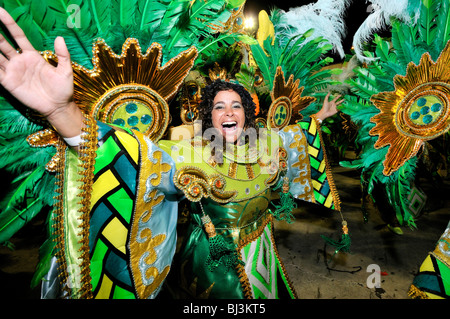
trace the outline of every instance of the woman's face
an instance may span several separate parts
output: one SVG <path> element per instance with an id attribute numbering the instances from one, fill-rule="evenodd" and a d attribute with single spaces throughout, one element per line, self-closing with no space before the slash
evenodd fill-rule
<path id="1" fill-rule="evenodd" d="M 245 123 L 245 114 L 244 107 L 242 104 L 241 99 L 239 94 L 232 90 L 228 90 L 226 91 L 219 91 L 216 95 L 213 102 L 212 117 L 212 124 L 222 135 L 225 139 L 227 143 L 235 143 L 243 131 Z"/>

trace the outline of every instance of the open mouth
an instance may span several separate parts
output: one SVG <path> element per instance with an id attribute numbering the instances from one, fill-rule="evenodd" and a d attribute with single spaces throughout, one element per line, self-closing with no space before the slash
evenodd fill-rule
<path id="1" fill-rule="evenodd" d="M 222 128 L 224 132 L 232 132 L 237 130 L 237 122 L 235 121 L 227 121 L 222 123 Z"/>

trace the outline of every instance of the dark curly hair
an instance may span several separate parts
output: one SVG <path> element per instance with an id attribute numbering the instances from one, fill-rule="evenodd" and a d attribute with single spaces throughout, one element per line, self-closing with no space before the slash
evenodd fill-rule
<path id="1" fill-rule="evenodd" d="M 244 129 L 251 128 L 256 128 L 255 119 L 255 112 L 256 106 L 249 92 L 242 86 L 238 84 L 217 79 L 209 85 L 203 88 L 202 91 L 201 103 L 199 105 L 199 110 L 200 120 L 202 120 L 202 134 L 206 130 L 213 127 L 212 120 L 213 101 L 218 92 L 232 90 L 239 94 L 245 113 L 245 124 Z"/>

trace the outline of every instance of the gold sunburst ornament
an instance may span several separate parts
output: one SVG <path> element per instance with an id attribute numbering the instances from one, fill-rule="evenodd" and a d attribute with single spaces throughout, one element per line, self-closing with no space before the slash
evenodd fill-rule
<path id="1" fill-rule="evenodd" d="M 423 53 L 418 66 L 411 61 L 407 67 L 405 76 L 396 75 L 393 80 L 395 91 L 389 92 L 383 92 L 372 96 L 371 100 L 381 112 L 371 118 L 371 122 L 376 124 L 369 133 L 373 136 L 378 135 L 379 137 L 374 146 L 378 149 L 386 146 L 390 146 L 383 162 L 384 167 L 383 174 L 388 176 L 400 168 L 406 161 L 415 156 L 427 140 L 435 139 L 448 131 L 450 127 L 450 41 L 441 53 L 440 57 L 434 63 L 428 53 Z"/>
<path id="2" fill-rule="evenodd" d="M 290 123 L 291 119 L 296 120 L 303 118 L 300 112 L 313 102 L 316 101 L 316 98 L 308 96 L 301 97 L 302 92 L 303 94 L 304 87 L 299 87 L 300 80 L 298 78 L 295 82 L 293 75 L 290 75 L 287 82 L 285 82 L 284 72 L 283 72 L 281 67 L 277 67 L 272 89 L 271 94 L 272 102 L 269 108 L 267 119 L 267 124 L 269 128 L 281 129 Z"/>
<path id="3" fill-rule="evenodd" d="M 154 42 L 143 56 L 138 40 L 130 38 L 123 44 L 121 56 L 116 55 L 106 43 L 102 40 L 97 41 L 94 46 L 93 69 L 89 70 L 78 64 L 74 64 L 74 100 L 82 108 L 98 120 L 137 130 L 148 136 L 153 141 L 159 140 L 165 132 L 169 122 L 169 110 L 167 102 L 176 94 L 184 79 L 192 67 L 197 54 L 196 48 L 192 47 L 173 58 L 161 67 L 162 46 Z"/>
<path id="4" fill-rule="evenodd" d="M 138 40 L 129 37 L 123 45 L 121 55 L 117 55 L 102 39 L 97 40 L 93 47 L 93 56 L 92 63 L 94 68 L 90 70 L 76 63 L 72 63 L 74 74 L 74 100 L 83 112 L 100 121 L 140 131 L 154 141 L 158 141 L 165 134 L 170 118 L 170 114 L 167 102 L 174 97 L 183 81 L 191 69 L 197 56 L 197 49 L 193 47 L 181 53 L 161 66 L 162 48 L 160 44 L 154 42 L 143 55 Z M 58 137 L 53 130 L 47 129 L 38 132 L 28 137 L 28 143 L 33 147 L 57 146 Z M 55 65 L 58 59 L 51 51 L 45 51 L 42 56 L 50 63 Z M 47 170 L 53 171 L 60 155 L 56 154 L 47 165 Z"/>

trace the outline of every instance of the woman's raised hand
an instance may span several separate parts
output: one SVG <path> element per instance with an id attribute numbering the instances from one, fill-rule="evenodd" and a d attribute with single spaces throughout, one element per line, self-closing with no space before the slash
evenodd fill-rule
<path id="1" fill-rule="evenodd" d="M 334 99 L 330 101 L 329 98 L 331 93 L 329 91 L 325 98 L 323 105 L 320 111 L 316 113 L 316 118 L 323 121 L 324 120 L 329 117 L 334 115 L 338 112 L 337 107 L 339 105 L 344 102 L 344 99 L 339 100 L 340 96 L 342 95 L 337 95 Z"/>
<path id="2" fill-rule="evenodd" d="M 0 7 L 0 20 L 6 27 L 19 48 L 15 48 L 0 34 L 0 84 L 18 100 L 25 105 L 43 115 L 58 132 L 64 137 L 72 137 L 80 134 L 83 123 L 82 113 L 72 100 L 73 92 L 73 71 L 68 50 L 63 37 L 57 37 L 54 44 L 55 52 L 58 58 L 58 65 L 55 67 L 48 63 L 32 45 L 22 30 L 8 13 Z"/>

